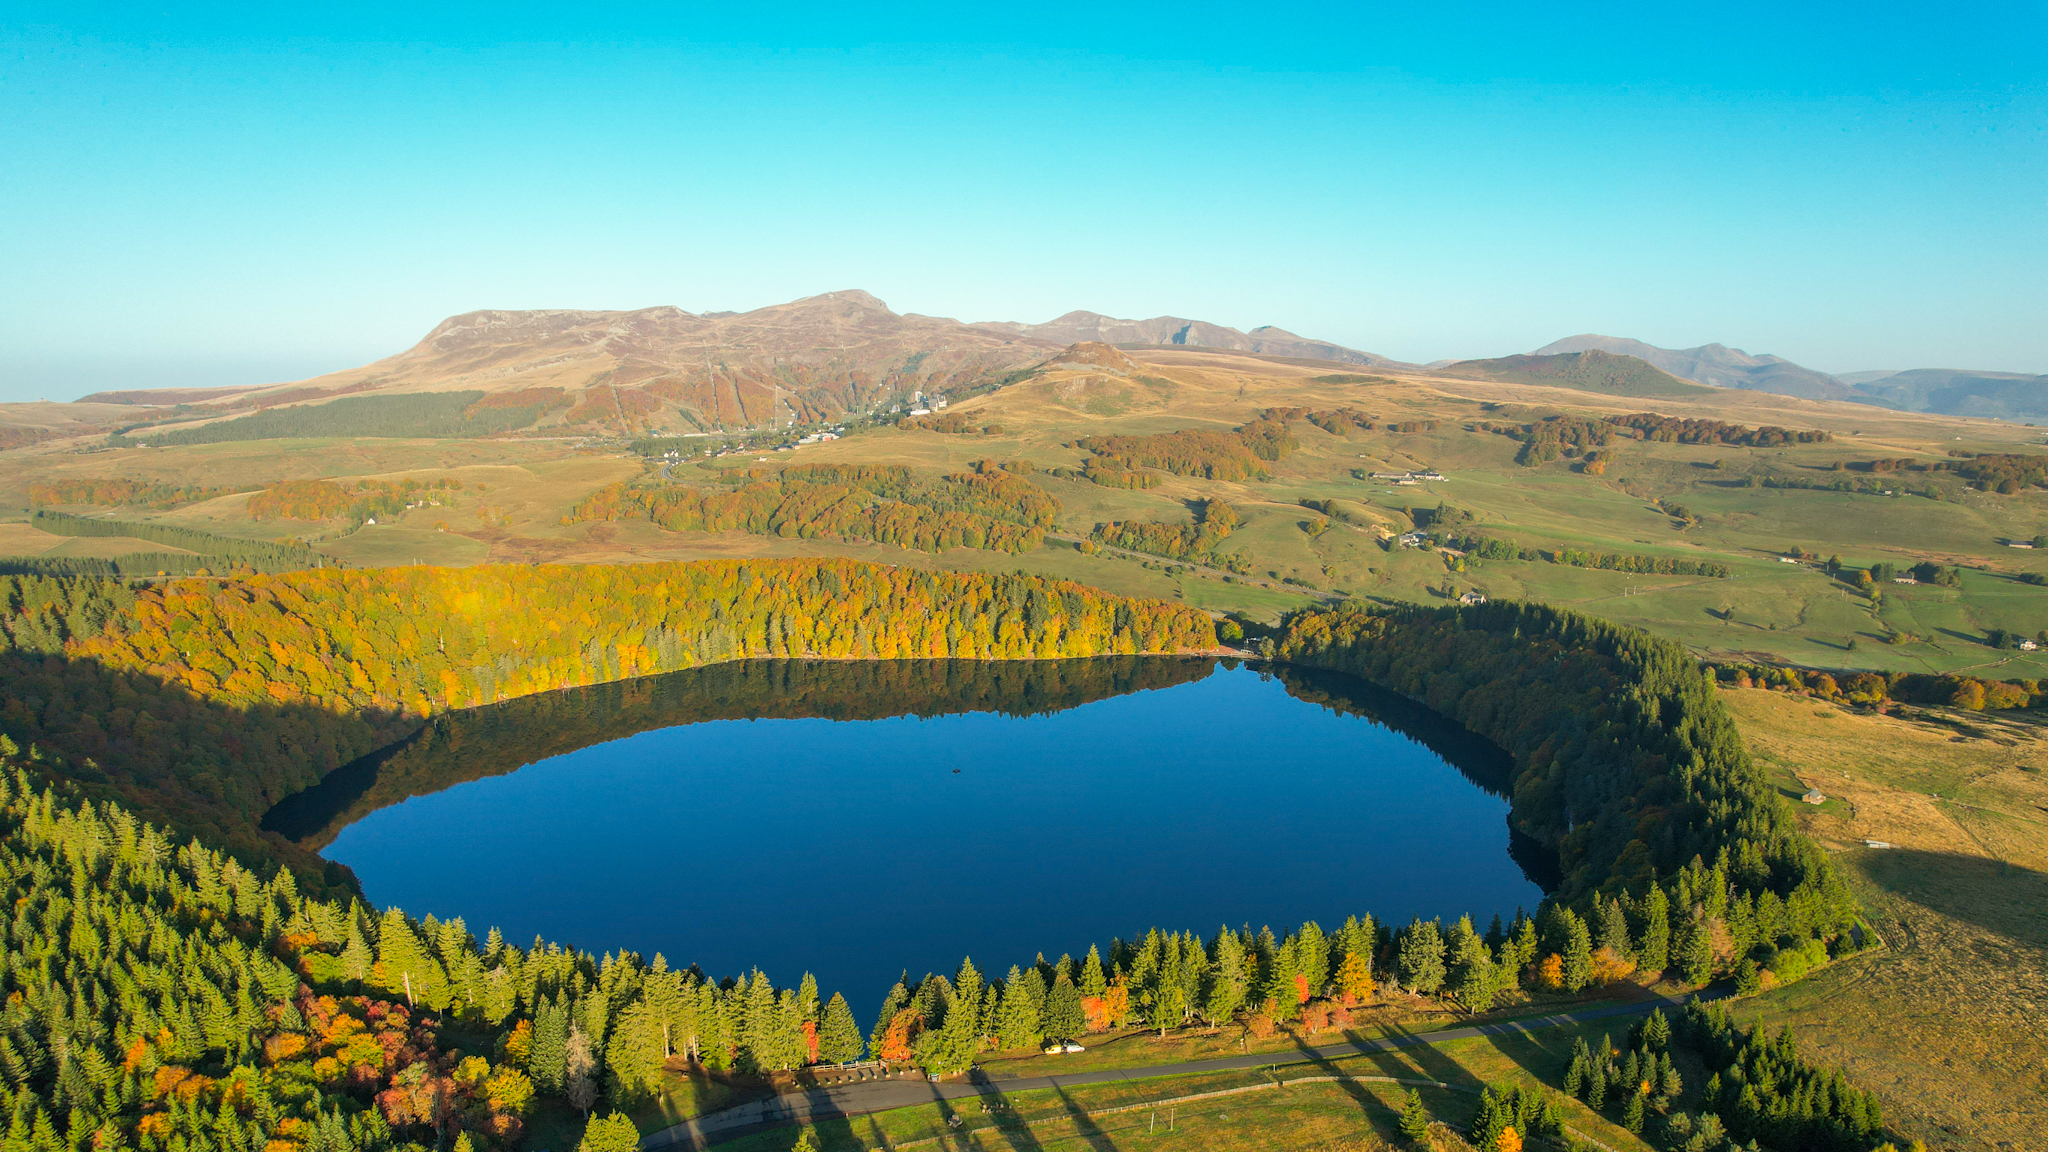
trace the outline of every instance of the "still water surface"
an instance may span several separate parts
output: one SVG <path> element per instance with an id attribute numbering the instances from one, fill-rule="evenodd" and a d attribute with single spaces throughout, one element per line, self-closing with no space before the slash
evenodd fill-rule
<path id="1" fill-rule="evenodd" d="M 808 969 L 868 1014 L 900 972 L 950 971 L 969 953 L 985 974 L 1146 930 L 1270 924 L 1280 933 L 1310 918 L 1332 927 L 1347 915 L 1508 917 L 1543 894 L 1511 856 L 1499 753 L 1410 705 L 1345 677 L 1290 674 L 1286 680 L 1228 663 L 1176 661 L 1076 707 L 1006 700 L 979 684 L 968 710 L 870 719 L 789 718 L 696 720 L 700 707 L 666 723 L 658 701 L 643 730 L 379 807 L 337 831 L 324 854 L 354 869 L 371 901 L 501 929 L 513 943 L 540 936 L 597 952 L 627 948 L 723 976 L 759 967 L 785 985 Z M 548 714 L 512 702 L 493 740 L 442 738 L 443 763 L 478 762 L 544 739 Z M 783 661 L 776 690 L 791 692 L 832 667 Z M 588 690 L 565 706 L 600 709 L 618 697 Z"/>

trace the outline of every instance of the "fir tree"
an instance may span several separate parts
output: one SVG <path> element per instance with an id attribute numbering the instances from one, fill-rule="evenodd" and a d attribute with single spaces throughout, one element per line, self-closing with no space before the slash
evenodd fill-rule
<path id="1" fill-rule="evenodd" d="M 1435 920 L 1426 922 L 1416 918 L 1403 933 L 1400 940 L 1397 971 L 1401 984 L 1412 992 L 1425 995 L 1434 993 L 1441 988 L 1446 974 L 1444 959 L 1445 949 Z"/>
<path id="2" fill-rule="evenodd" d="M 557 1094 L 564 1090 L 569 1030 L 568 1013 L 556 998 L 550 997 L 540 1005 L 535 1014 L 532 1045 L 528 1059 L 528 1070 L 537 1088 L 544 1093 Z"/>
<path id="3" fill-rule="evenodd" d="M 1013 966 L 1004 985 L 998 1009 L 997 1031 L 999 1049 L 1037 1048 L 1042 1041 L 1041 1010 L 1044 997 L 1041 979 L 1036 968 L 1025 970 Z"/>
<path id="4" fill-rule="evenodd" d="M 858 1059 L 862 1051 L 862 1044 L 856 1023 L 849 1006 L 843 995 L 835 992 L 831 1000 L 825 1007 L 819 1033 L 819 1051 L 821 1059 L 829 1063 L 844 1063 Z"/>
<path id="5" fill-rule="evenodd" d="M 1067 1041 L 1083 1034 L 1086 1028 L 1086 1017 L 1080 992 L 1063 974 L 1057 977 L 1047 997 L 1044 1011 L 1043 1028 L 1045 1037 L 1050 1040 Z"/>
<path id="6" fill-rule="evenodd" d="M 1241 939 L 1226 926 L 1220 929 L 1212 945 L 1206 992 L 1203 1007 L 1203 1015 L 1212 1024 L 1221 1024 L 1231 1019 L 1244 1004 L 1248 991 L 1245 979 L 1245 953 Z"/>
<path id="7" fill-rule="evenodd" d="M 1676 944 L 1678 966 L 1685 981 L 1694 985 L 1705 985 L 1713 975 L 1714 961 L 1710 933 L 1704 917 L 1696 913 L 1684 921 L 1678 930 Z"/>
<path id="8" fill-rule="evenodd" d="M 1634 953 L 1629 940 L 1626 916 L 1618 900 L 1611 898 L 1597 905 L 1596 928 L 1593 934 L 1594 948 L 1608 948 L 1615 957 L 1629 957 Z"/>
<path id="9" fill-rule="evenodd" d="M 1652 973 L 1661 973 L 1668 967 L 1670 939 L 1669 902 L 1661 887 L 1653 884 L 1645 894 L 1641 903 L 1643 922 L 1635 942 L 1635 952 L 1639 968 Z"/>
<path id="10" fill-rule="evenodd" d="M 1400 1120 L 1400 1131 L 1408 1140 L 1419 1144 L 1427 1139 L 1429 1126 L 1432 1119 L 1417 1090 L 1411 1088 L 1405 1101 Z"/>
<path id="11" fill-rule="evenodd" d="M 1624 1127 L 1633 1134 L 1641 1134 L 1644 1126 L 1645 1112 L 1645 1094 L 1638 1090 L 1630 1090 L 1628 1102 L 1624 1109 L 1622 1121 Z"/>
<path id="12" fill-rule="evenodd" d="M 1085 997 L 1099 997 L 1103 995 L 1108 983 L 1097 946 L 1091 945 L 1082 966 L 1079 987 L 1080 994 Z"/>
<path id="13" fill-rule="evenodd" d="M 1577 914 L 1569 909 L 1564 909 L 1559 913 L 1565 945 L 1560 951 L 1563 985 L 1568 992 L 1578 992 L 1591 983 L 1593 975 L 1591 940 L 1586 924 Z"/>

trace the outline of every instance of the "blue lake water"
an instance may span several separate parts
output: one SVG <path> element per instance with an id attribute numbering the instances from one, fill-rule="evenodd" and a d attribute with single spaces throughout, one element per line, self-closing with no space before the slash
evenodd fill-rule
<path id="1" fill-rule="evenodd" d="M 785 986 L 811 970 L 826 993 L 843 990 L 864 1020 L 901 972 L 952 971 L 966 954 L 987 974 L 1147 930 L 1271 924 L 1280 934 L 1311 918 L 1329 927 L 1367 911 L 1387 920 L 1471 913 L 1478 923 L 1536 905 L 1543 893 L 1511 856 L 1500 760 L 1462 771 L 1415 737 L 1373 720 L 1374 692 L 1341 676 L 1279 678 L 1223 662 L 1180 663 L 1169 687 L 1131 689 L 1066 708 L 1059 701 L 858 720 L 790 717 L 663 723 L 663 704 L 640 700 L 643 730 L 381 806 L 340 828 L 323 854 L 352 868 L 370 900 L 444 918 L 461 916 L 479 936 L 494 924 L 515 944 L 540 937 L 596 952 L 627 948 L 722 977 L 759 967 Z M 546 742 L 546 715 L 513 711 L 490 739 L 441 737 L 441 761 L 452 766 Z M 1489 750 L 1437 720 L 1433 745 Z M 1430 740 L 1430 718 L 1402 700 L 1376 705 L 1423 716 L 1407 726 Z M 977 687 L 974 708 L 1006 706 Z"/>

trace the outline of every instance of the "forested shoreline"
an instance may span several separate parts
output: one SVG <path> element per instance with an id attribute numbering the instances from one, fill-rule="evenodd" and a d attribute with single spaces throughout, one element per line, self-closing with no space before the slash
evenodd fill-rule
<path id="1" fill-rule="evenodd" d="M 1271 650 L 1278 662 L 1345 673 L 1416 700 L 1509 753 L 1514 827 L 1558 854 L 1560 881 L 1537 915 L 1488 926 L 1419 920 L 1398 928 L 1358 914 L 1334 932 L 1157 928 L 1074 959 L 1021 961 L 995 982 L 973 965 L 898 985 L 863 1036 L 849 1005 L 806 980 L 781 988 L 759 972 L 720 979 L 636 956 L 476 939 L 464 925 L 372 909 L 247 825 L 270 801 L 305 788 L 329 767 L 439 717 L 520 695 L 754 655 L 1050 657 L 1213 648 L 1210 618 L 1182 605 L 1124 600 L 1049 580 L 908 572 L 836 560 L 562 568 L 331 570 L 143 588 L 59 580 L 8 585 L 5 732 L 5 875 L 15 887 L 0 1048 L 15 1125 L 33 1152 L 73 1152 L 84 1143 L 154 1152 L 411 1152 L 513 1148 L 537 1096 L 593 1114 L 585 1152 L 625 1152 L 637 1134 L 622 1113 L 657 1089 L 667 1059 L 755 1072 L 870 1054 L 950 1072 L 988 1052 L 1130 1026 L 1242 1025 L 1251 1036 L 1346 1027 L 1354 1011 L 1397 989 L 1477 1013 L 1517 990 L 1572 993 L 1640 971 L 1761 988 L 1859 946 L 1855 904 L 1818 849 L 1799 834 L 1750 761 L 1706 673 L 1676 644 L 1549 607 L 1298 611 Z M 1684 1030 L 1748 1088 L 1714 1087 L 1712 1131 L 1850 1150 L 1871 1148 L 1881 1127 L 1875 1104 L 1771 1042 L 1704 1018 Z M 1645 1106 L 1672 1107 L 1660 1074 L 1601 1103 L 1640 1129 Z M 130 796 L 201 836 L 185 845 L 139 821 Z"/>
<path id="2" fill-rule="evenodd" d="M 332 569 L 134 587 L 118 581 L 0 578 L 0 670 L 9 688 L 0 708 L 0 732 L 64 757 L 76 780 L 255 862 L 286 861 L 317 886 L 324 868 L 316 856 L 254 828 L 260 814 L 349 761 L 401 739 L 435 714 L 505 699 L 735 660 L 810 656 L 859 659 L 1043 659 L 1210 650 L 1218 643 L 1211 618 L 1185 605 L 1114 597 L 1077 584 L 1031 576 L 935 573 L 822 558 L 603 566 Z"/>

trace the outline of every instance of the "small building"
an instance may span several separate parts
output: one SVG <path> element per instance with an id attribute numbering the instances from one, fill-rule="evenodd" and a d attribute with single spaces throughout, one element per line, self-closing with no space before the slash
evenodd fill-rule
<path id="1" fill-rule="evenodd" d="M 1781 556 L 1778 559 L 1780 563 L 1790 564 L 1794 564 L 1798 563 L 1797 558 Z"/>
<path id="2" fill-rule="evenodd" d="M 1909 585 L 1917 585 L 1919 581 L 1915 578 L 1910 576 L 1897 576 L 1893 578 L 1892 582 L 1896 584 Z"/>
<path id="3" fill-rule="evenodd" d="M 2027 541 L 2009 541 L 2007 546 L 2011 548 L 2032 549 L 2036 546 L 2032 543 Z"/>
<path id="4" fill-rule="evenodd" d="M 2038 642 L 2030 639 L 2021 640 L 2018 646 L 2021 651 L 2033 651 L 2039 648 Z"/>
<path id="5" fill-rule="evenodd" d="M 1459 603 L 1469 606 L 1487 603 L 1487 597 L 1475 590 L 1465 592 L 1459 598 Z"/>
<path id="6" fill-rule="evenodd" d="M 1816 788 L 1810 788 L 1801 798 L 1804 803 L 1816 805 L 1825 803 L 1827 799 L 1826 795 Z"/>

